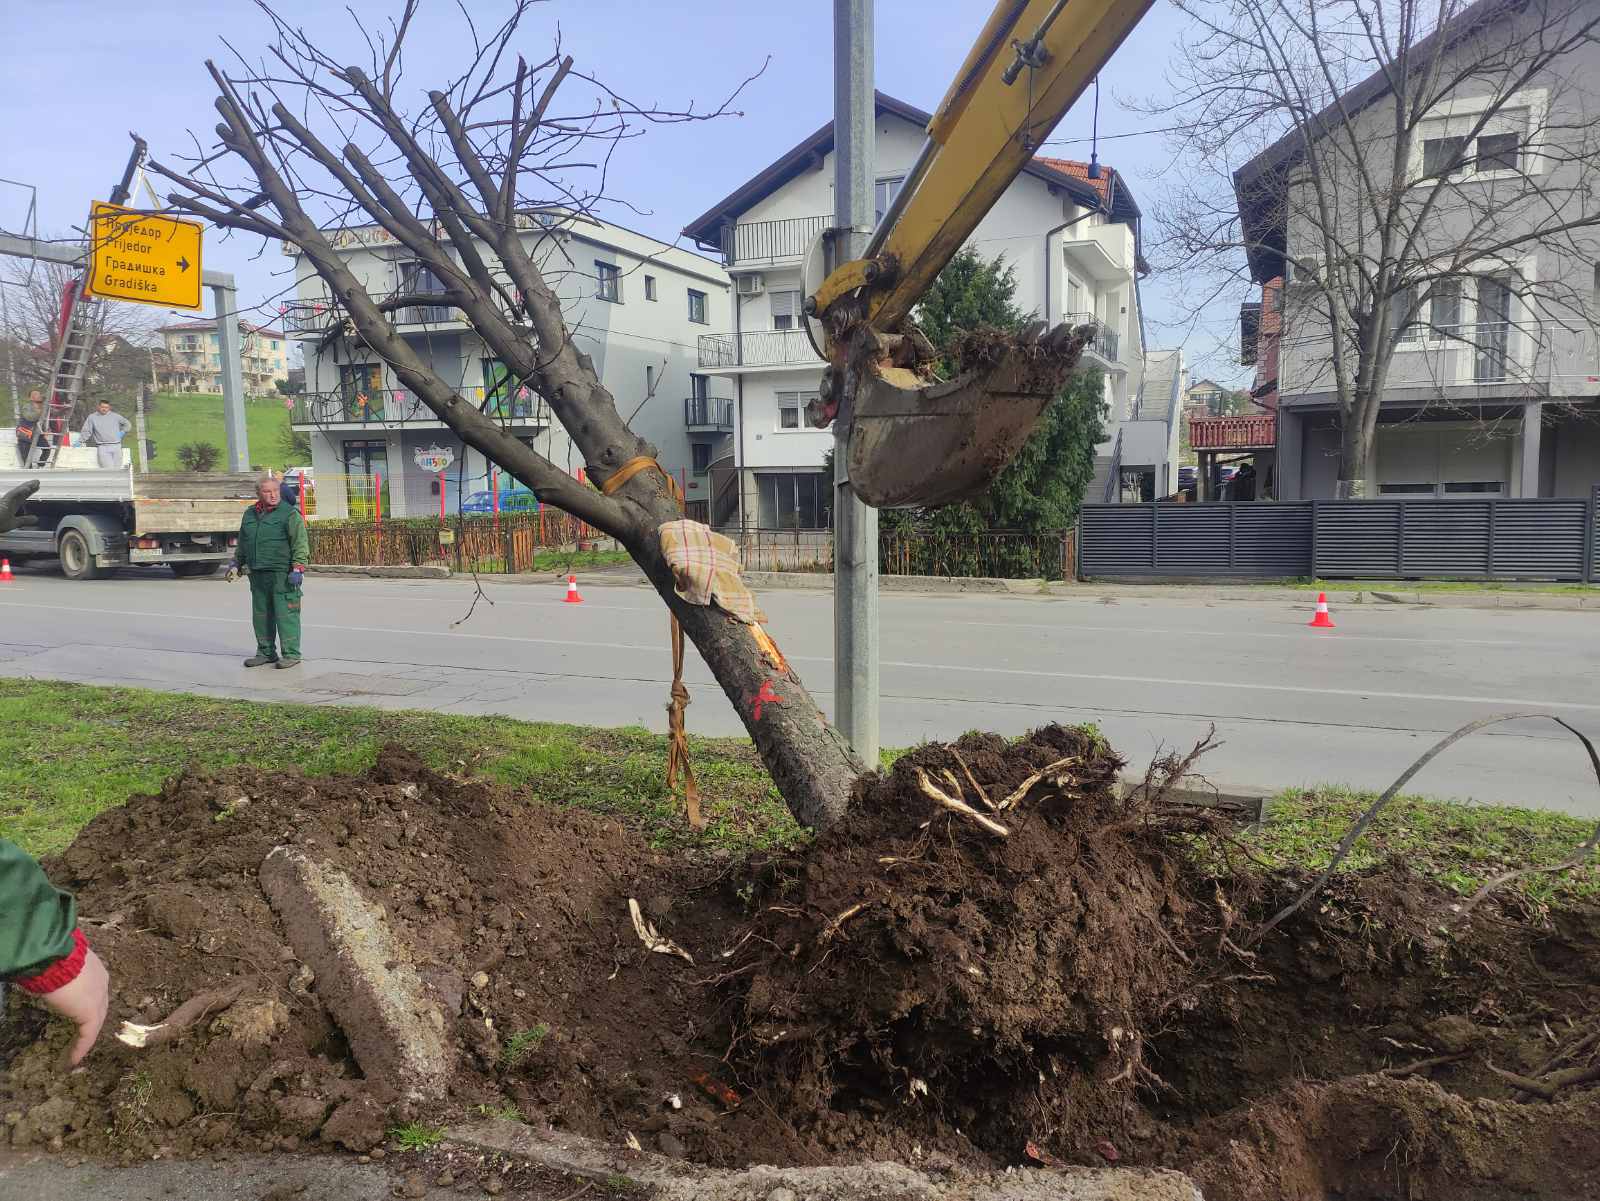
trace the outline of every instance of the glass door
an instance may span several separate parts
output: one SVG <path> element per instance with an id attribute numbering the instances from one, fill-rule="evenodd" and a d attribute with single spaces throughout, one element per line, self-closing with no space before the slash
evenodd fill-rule
<path id="1" fill-rule="evenodd" d="M 343 444 L 343 458 L 346 481 L 348 514 L 352 518 L 370 520 L 374 518 L 381 502 L 381 512 L 386 515 L 393 512 L 389 502 L 390 484 L 386 442 L 379 440 L 346 440 Z"/>

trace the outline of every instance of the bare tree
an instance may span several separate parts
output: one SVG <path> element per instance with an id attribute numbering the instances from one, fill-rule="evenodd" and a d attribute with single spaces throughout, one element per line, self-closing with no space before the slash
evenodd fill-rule
<path id="1" fill-rule="evenodd" d="M 1556 392 L 1560 369 L 1594 350 L 1593 270 L 1600 233 L 1600 102 L 1591 92 L 1600 5 L 1583 0 L 1173 0 L 1193 23 L 1172 61 L 1173 98 L 1142 107 L 1183 124 L 1178 167 L 1161 220 L 1165 264 L 1209 285 L 1195 289 L 1206 305 L 1248 283 L 1285 275 L 1281 376 L 1295 392 L 1328 392 L 1341 416 L 1339 495 L 1365 495 L 1380 406 L 1396 388 L 1445 406 L 1482 400 L 1486 391 L 1514 397 Z"/>
<path id="2" fill-rule="evenodd" d="M 66 265 L 41 261 L 11 262 L 0 277 L 0 286 L 8 289 L 6 310 L 10 321 L 4 332 L 16 371 L 18 387 L 25 394 L 34 388 L 47 393 L 62 333 L 60 325 L 63 292 L 77 281 L 82 271 Z M 101 321 L 81 395 L 69 420 L 73 429 L 100 399 L 125 404 L 151 375 L 151 351 L 158 319 L 153 311 L 140 305 L 108 304 L 102 307 Z"/>
<path id="3" fill-rule="evenodd" d="M 565 269 L 555 230 L 606 205 L 607 168 L 618 147 L 655 124 L 706 120 L 729 112 L 729 101 L 707 110 L 643 107 L 589 74 L 559 48 L 537 63 L 516 54 L 533 0 L 511 0 L 505 22 L 482 38 L 463 5 L 476 53 L 462 74 L 407 104 L 404 52 L 419 2 L 408 0 L 387 31 L 367 31 L 364 65 L 347 65 L 261 3 L 276 32 L 262 62 L 227 71 L 207 63 L 218 90 L 219 145 L 176 167 L 152 162 L 150 170 L 178 185 L 168 203 L 221 225 L 292 243 L 319 274 L 345 318 L 408 388 L 464 440 L 549 502 L 615 537 L 639 563 L 738 711 L 790 809 L 801 823 L 821 828 L 842 814 L 861 766 L 762 627 L 679 598 L 658 529 L 682 514 L 668 479 L 653 466 L 654 449 L 629 429 L 562 311 L 551 273 Z M 454 306 L 513 374 L 544 398 L 587 465 L 588 486 L 517 439 L 469 402 L 397 333 L 390 314 L 416 304 Z M 341 228 L 376 225 L 413 255 L 438 282 L 439 294 L 375 297 L 352 272 L 334 243 Z"/>

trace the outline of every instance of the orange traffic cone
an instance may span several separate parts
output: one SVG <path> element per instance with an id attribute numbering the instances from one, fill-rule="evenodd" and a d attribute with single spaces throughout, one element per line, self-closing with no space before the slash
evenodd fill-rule
<path id="1" fill-rule="evenodd" d="M 0 559 L 0 583 L 5 583 L 14 582 L 14 576 L 8 559 Z"/>
<path id="2" fill-rule="evenodd" d="M 1324 628 L 1329 629 L 1336 628 L 1334 623 L 1331 619 L 1325 592 L 1319 592 L 1317 600 L 1315 614 L 1312 620 L 1308 623 L 1311 628 Z"/>
<path id="3" fill-rule="evenodd" d="M 569 574 L 567 584 L 567 592 L 563 603 L 574 604 L 582 603 L 583 599 L 579 593 L 575 574 Z"/>

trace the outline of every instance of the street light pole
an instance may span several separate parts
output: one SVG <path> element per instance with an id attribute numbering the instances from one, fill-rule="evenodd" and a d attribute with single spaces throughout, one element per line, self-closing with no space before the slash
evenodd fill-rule
<path id="1" fill-rule="evenodd" d="M 879 755 L 878 566 L 878 513 L 857 499 L 848 479 L 849 411 L 842 406 L 834 422 L 835 718 L 837 726 L 868 769 L 876 769 Z M 865 251 L 874 223 L 875 110 L 873 0 L 834 0 L 834 42 L 835 264 L 853 260 Z"/>

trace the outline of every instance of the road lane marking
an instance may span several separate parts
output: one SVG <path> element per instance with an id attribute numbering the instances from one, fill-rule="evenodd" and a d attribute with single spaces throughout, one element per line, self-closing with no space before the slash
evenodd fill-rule
<path id="1" fill-rule="evenodd" d="M 917 662 L 884 659 L 879 666 L 918 670 L 1056 680 L 1149 685 L 1165 688 L 1197 688 L 1319 696 L 1336 696 L 1372 700 L 1390 700 L 1565 709 L 1600 713 L 1600 703 L 1559 700 L 1405 692 L 1158 677 L 1104 673 L 1087 673 Z M 516 635 L 482 634 L 409 628 L 340 625 L 306 622 L 307 630 L 394 635 L 407 638 L 426 637 L 558 646 L 581 652 L 587 648 L 665 653 L 665 647 L 658 644 L 632 644 L 539 638 Z M 48 609 L 53 612 L 89 613 L 133 617 L 171 618 L 174 614 L 71 606 L 31 604 L 27 602 L 0 602 L 0 608 Z M 182 615 L 185 619 L 239 625 L 250 624 L 248 619 Z M 787 658 L 798 662 L 832 663 L 832 657 L 791 654 Z"/>

